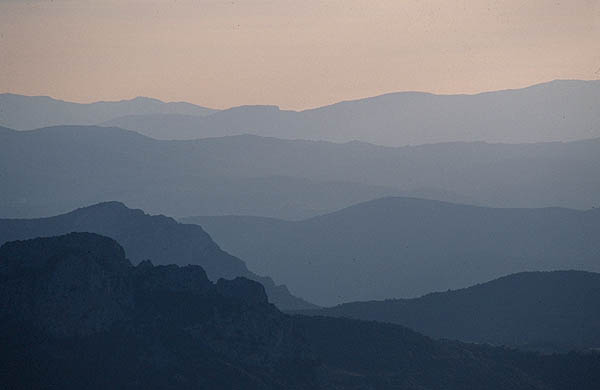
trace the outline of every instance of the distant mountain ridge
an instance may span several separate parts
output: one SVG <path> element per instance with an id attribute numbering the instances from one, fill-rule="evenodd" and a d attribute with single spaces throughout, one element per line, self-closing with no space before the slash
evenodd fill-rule
<path id="1" fill-rule="evenodd" d="M 136 264 L 148 259 L 158 265 L 176 264 L 184 266 L 190 264 L 201 265 L 211 280 L 215 281 L 221 278 L 231 279 L 241 276 L 258 281 L 264 285 L 272 302 L 282 309 L 297 309 L 314 307 L 315 306 L 291 295 L 285 286 L 277 285 L 268 277 L 262 277 L 250 272 L 243 261 L 223 251 L 200 226 L 181 224 L 166 216 L 145 214 L 142 210 L 129 209 L 124 204 L 117 202 L 106 202 L 75 210 L 69 213 L 52 217 L 37 219 L 0 219 L 0 244 L 9 241 L 61 235 L 71 232 L 90 232 L 100 234 L 114 239 L 122 245 L 128 258 Z"/>
<path id="2" fill-rule="evenodd" d="M 479 207 L 422 199 L 391 197 L 365 202 L 331 213 L 300 221 L 289 221 L 241 216 L 199 217 L 184 220 L 202 225 L 227 251 L 245 259 L 249 267 L 260 273 L 267 273 L 288 286 L 290 290 L 322 306 L 334 305 L 342 302 L 416 297 L 433 291 L 461 288 L 508 274 L 531 270 L 541 271 L 570 269 L 600 272 L 600 208 L 583 211 L 562 208 L 510 209 Z"/>
<path id="3" fill-rule="evenodd" d="M 500 207 L 535 207 L 556 206 L 585 209 L 598 206 L 600 190 L 600 139 L 562 143 L 520 144 L 453 143 L 394 148 L 355 142 L 340 144 L 321 141 L 285 140 L 247 135 L 186 141 L 158 141 L 135 132 L 114 128 L 76 126 L 62 126 L 29 131 L 0 130 L 0 215 L 7 217 L 33 217 L 54 215 L 87 205 L 115 199 L 149 212 L 175 216 L 244 214 L 290 219 L 302 219 L 377 198 L 400 195 Z"/>
<path id="4" fill-rule="evenodd" d="M 59 125 L 91 125 L 114 126 L 136 131 L 158 139 L 191 139 L 246 134 L 289 139 L 304 139 L 343 142 L 355 140 L 381 145 L 398 146 L 461 141 L 478 141 L 512 143 L 530 143 L 556 141 L 568 141 L 600 137 L 599 122 L 600 80 L 555 80 L 524 88 L 486 92 L 474 94 L 439 95 L 423 92 L 399 92 L 338 103 L 302 111 L 282 110 L 275 106 L 253 105 L 234 107 L 223 110 L 214 110 L 184 102 L 164 103 L 156 99 L 142 97 L 118 102 L 99 102 L 88 104 L 69 103 L 47 97 L 0 94 L 0 125 L 21 130 L 26 130 Z"/>
<path id="5" fill-rule="evenodd" d="M 57 125 L 91 125 L 127 115 L 175 114 L 201 116 L 213 113 L 215 110 L 184 102 L 170 102 L 166 103 L 157 99 L 143 97 L 139 97 L 128 100 L 114 101 L 103 101 L 91 103 L 76 103 L 59 100 L 46 96 L 26 96 L 8 93 L 0 94 L 0 126 L 3 126 L 20 130 L 28 130 Z"/>
<path id="6" fill-rule="evenodd" d="M 208 116 L 198 117 L 175 115 L 131 115 L 107 121 L 101 125 L 121 127 L 162 139 L 187 139 L 246 134 L 291 139 L 323 140 L 341 142 L 356 140 L 380 145 L 399 146 L 461 141 L 466 142 L 480 141 L 510 143 L 528 143 L 577 140 L 600 137 L 600 80 L 558 80 L 519 89 L 494 91 L 470 95 L 438 95 L 420 92 L 400 92 L 334 104 L 304 111 L 281 110 L 275 106 L 242 106 L 220 111 Z"/>
<path id="7" fill-rule="evenodd" d="M 580 271 L 554 271 L 550 272 L 529 272 L 514 274 L 463 289 L 428 294 L 415 299 L 389 299 L 382 301 L 371 301 L 347 303 L 311 312 L 313 315 L 343 317 L 401 324 L 431 337 L 549 351 L 579 349 L 600 349 L 600 274 Z"/>

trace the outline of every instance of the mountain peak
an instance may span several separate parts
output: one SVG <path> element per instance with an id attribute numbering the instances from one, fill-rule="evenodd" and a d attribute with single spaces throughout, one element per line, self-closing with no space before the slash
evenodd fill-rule
<path id="1" fill-rule="evenodd" d="M 71 258 L 78 263 L 91 261 L 107 272 L 114 273 L 119 273 L 131 268 L 131 264 L 125 257 L 125 253 L 122 247 L 113 239 L 93 233 L 70 233 L 62 236 L 39 238 L 7 242 L 0 247 L 0 274 L 6 277 L 13 277 L 21 274 L 26 271 L 38 273 L 46 272 L 57 265 L 60 260 Z"/>

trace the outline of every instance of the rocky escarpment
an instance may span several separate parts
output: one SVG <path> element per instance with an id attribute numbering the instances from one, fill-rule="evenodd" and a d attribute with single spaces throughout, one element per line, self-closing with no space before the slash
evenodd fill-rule
<path id="1" fill-rule="evenodd" d="M 2 383 L 15 384 L 15 388 L 37 387 L 41 382 L 62 388 L 249 388 L 264 389 L 287 388 L 314 388 L 314 360 L 302 335 L 291 320 L 269 304 L 263 286 L 247 279 L 220 280 L 214 285 L 200 266 L 153 266 L 149 261 L 133 267 L 125 257 L 123 249 L 112 239 L 89 233 L 73 233 L 63 236 L 11 242 L 0 247 L 0 301 L 1 341 L 6 347 L 0 355 Z"/>

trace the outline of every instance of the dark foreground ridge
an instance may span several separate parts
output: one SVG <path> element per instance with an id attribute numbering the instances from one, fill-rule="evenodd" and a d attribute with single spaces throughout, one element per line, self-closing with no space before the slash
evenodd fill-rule
<path id="1" fill-rule="evenodd" d="M 154 266 L 146 260 L 134 268 L 126 258 L 124 250 L 112 239 L 89 233 L 72 233 L 63 236 L 5 243 L 0 250 L 0 383 L 11 389 L 107 389 L 419 389 L 423 390 L 508 389 L 597 389 L 600 384 L 600 358 L 593 354 L 577 354 L 542 356 L 497 348 L 431 340 L 402 326 L 323 317 L 289 317 L 269 304 L 261 284 L 242 278 L 211 283 L 201 266 Z"/>
<path id="2" fill-rule="evenodd" d="M 0 286 L 3 351 L 1 361 L 2 384 L 14 384 L 18 388 L 102 389 L 113 388 L 165 388 L 178 389 L 197 388 L 228 389 L 314 388 L 313 369 L 316 363 L 293 321 L 268 303 L 263 287 L 256 282 L 241 278 L 230 281 L 221 279 L 214 285 L 200 266 L 154 266 L 146 261 L 134 268 L 125 258 L 123 249 L 112 239 L 89 233 L 73 233 L 64 236 L 6 243 L 0 250 Z"/>
<path id="3" fill-rule="evenodd" d="M 128 208 L 122 203 L 113 201 L 101 203 L 78 209 L 68 213 L 52 217 L 35 219 L 0 219 L 0 244 L 8 241 L 58 235 L 74 232 L 91 232 L 107 236 L 114 239 L 122 245 L 128 258 L 136 264 L 144 260 L 149 260 L 156 264 L 200 265 L 206 272 L 209 279 L 215 281 L 221 278 L 232 279 L 239 276 L 258 281 L 263 284 L 271 301 L 282 309 L 291 310 L 315 308 L 316 306 L 292 295 L 284 285 L 276 285 L 270 278 L 258 276 L 250 271 L 242 260 L 223 251 L 199 225 L 182 224 L 167 216 L 146 214 L 141 210 Z"/>

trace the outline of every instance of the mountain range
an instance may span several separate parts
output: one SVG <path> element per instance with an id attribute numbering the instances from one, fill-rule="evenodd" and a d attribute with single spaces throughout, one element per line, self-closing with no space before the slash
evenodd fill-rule
<path id="1" fill-rule="evenodd" d="M 225 250 L 244 259 L 252 270 L 272 277 L 288 286 L 293 293 L 322 306 L 352 301 L 415 297 L 434 291 L 461 288 L 516 272 L 572 269 L 600 272 L 600 208 L 584 211 L 560 208 L 512 209 L 479 207 L 412 198 L 391 197 L 365 202 L 331 213 L 300 221 L 287 221 L 260 217 L 226 216 L 186 218 L 182 221 L 201 224 Z"/>
<path id="2" fill-rule="evenodd" d="M 433 293 L 412 299 L 390 299 L 379 301 L 353 302 L 313 311 L 311 315 L 343 317 L 400 324 L 432 337 L 539 350 L 545 352 L 566 351 L 574 349 L 600 349 L 600 274 L 580 271 L 554 271 L 550 272 L 528 272 L 514 274 L 464 289 Z"/>
<path id="3" fill-rule="evenodd" d="M 9 388 L 103 389 L 108 388 L 149 389 L 316 389 L 365 390 L 369 389 L 448 390 L 502 389 L 527 390 L 596 389 L 600 384 L 600 356 L 596 354 L 540 355 L 462 343 L 436 341 L 398 325 L 321 317 L 289 317 L 270 305 L 260 284 L 243 278 L 210 282 L 201 267 L 154 266 L 148 260 L 132 267 L 121 247 L 113 239 L 89 233 L 72 233 L 62 236 L 4 243 L 0 248 L 0 352 L 0 375 L 3 384 Z"/>
<path id="4" fill-rule="evenodd" d="M 397 146 L 464 141 L 477 141 L 511 143 L 527 143 L 576 140 L 599 137 L 600 105 L 600 81 L 558 80 L 520 89 L 488 92 L 472 95 L 440 95 L 418 92 L 399 92 L 300 111 L 282 110 L 275 106 L 243 106 L 220 111 L 207 116 L 173 115 L 167 114 L 131 115 L 106 121 L 102 125 L 120 127 L 161 139 L 185 139 L 245 134 L 291 139 L 327 140 L 336 142 L 361 141 L 380 145 Z"/>
<path id="5" fill-rule="evenodd" d="M 91 204 L 116 199 L 149 212 L 177 216 L 243 214 L 295 219 L 305 218 L 383 196 L 401 195 L 500 207 L 537 207 L 556 206 L 587 209 L 598 205 L 600 190 L 600 139 L 562 143 L 518 144 L 455 143 L 393 148 L 354 142 L 342 144 L 245 136 L 237 136 L 187 141 L 160 141 L 118 128 L 63 126 L 30 131 L 0 130 L 0 215 L 7 217 L 36 217 L 54 215 Z"/>
<path id="6" fill-rule="evenodd" d="M 117 102 L 101 102 L 89 104 L 69 103 L 45 97 L 32 97 L 8 94 L 0 95 L 0 125 L 21 130 L 68 124 L 114 126 L 136 131 L 158 139 L 191 139 L 246 134 L 289 139 L 305 139 L 344 142 L 356 140 L 382 145 L 397 146 L 460 141 L 478 141 L 512 143 L 526 143 L 575 140 L 600 137 L 599 121 L 600 81 L 558 80 L 520 89 L 495 91 L 469 95 L 440 95 L 418 92 L 401 92 L 344 102 L 302 111 L 281 110 L 276 106 L 243 106 L 217 111 L 187 103 L 164 103 L 155 99 L 139 98 Z"/>
<path id="7" fill-rule="evenodd" d="M 271 301 L 281 308 L 291 310 L 315 308 L 312 304 L 291 295 L 285 286 L 275 284 L 270 278 L 259 276 L 249 271 L 242 260 L 223 251 L 200 226 L 180 223 L 171 218 L 160 215 L 149 215 L 138 209 L 130 209 L 120 202 L 107 202 L 75 210 L 66 214 L 41 219 L 0 219 L 0 244 L 9 241 L 54 236 L 74 232 L 88 232 L 100 234 L 114 239 L 122 245 L 128 258 L 136 264 L 149 260 L 158 265 L 178 264 L 184 266 L 191 264 L 202 266 L 211 280 L 215 281 L 221 278 L 231 279 L 237 277 L 244 277 L 261 282 L 265 287 Z"/>
<path id="8" fill-rule="evenodd" d="M 68 102 L 51 98 L 47 96 L 28 96 L 4 93 L 0 95 L 0 125 L 20 130 L 29 130 L 44 127 L 60 125 L 92 125 L 123 116 L 131 115 L 169 114 L 201 116 L 210 114 L 217 111 L 185 102 L 166 103 L 157 99 L 142 97 L 138 97 L 130 100 L 112 101 L 104 101 L 85 104 Z"/>

